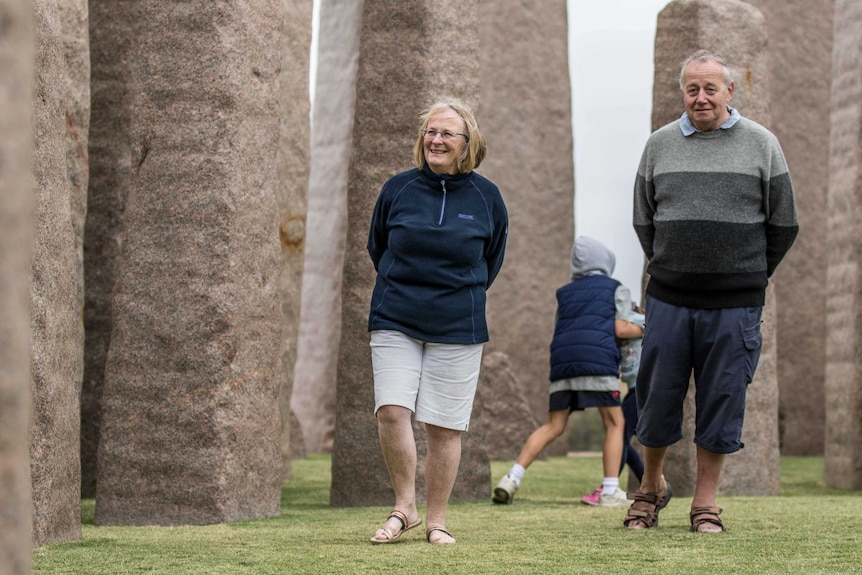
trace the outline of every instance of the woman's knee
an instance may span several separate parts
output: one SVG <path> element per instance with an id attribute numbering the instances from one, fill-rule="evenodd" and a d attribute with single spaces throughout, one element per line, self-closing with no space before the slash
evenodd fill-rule
<path id="1" fill-rule="evenodd" d="M 409 421 L 412 415 L 412 411 L 402 406 L 394 405 L 383 405 L 377 410 L 376 414 L 378 425 L 395 425 L 403 423 L 405 420 Z"/>

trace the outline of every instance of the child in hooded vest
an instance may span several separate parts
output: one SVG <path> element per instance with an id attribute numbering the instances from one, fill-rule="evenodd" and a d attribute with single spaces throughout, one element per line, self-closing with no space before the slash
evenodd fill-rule
<path id="1" fill-rule="evenodd" d="M 624 417 L 621 408 L 619 374 L 621 355 L 616 340 L 639 338 L 643 336 L 643 328 L 631 321 L 632 302 L 630 290 L 611 277 L 615 266 L 615 255 L 598 240 L 580 235 L 574 242 L 571 255 L 571 282 L 556 290 L 557 306 L 554 334 L 550 347 L 550 401 L 547 421 L 528 438 L 511 470 L 499 481 L 492 494 L 492 502 L 501 504 L 512 503 L 527 468 L 551 442 L 564 433 L 571 411 L 598 408 L 606 432 L 602 455 L 604 476 L 598 505 L 615 507 L 628 505 L 626 494 L 619 486 L 619 467 L 623 450 Z"/>

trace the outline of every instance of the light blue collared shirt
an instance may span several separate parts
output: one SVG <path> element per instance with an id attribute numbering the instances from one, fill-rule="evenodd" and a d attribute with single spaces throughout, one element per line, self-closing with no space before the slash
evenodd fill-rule
<path id="1" fill-rule="evenodd" d="M 700 131 L 692 123 L 687 113 L 685 111 L 680 118 L 680 128 L 684 136 L 689 136 L 694 133 Z M 719 129 L 727 129 L 732 127 L 741 117 L 737 110 L 731 106 L 726 106 L 731 116 L 720 125 Z"/>

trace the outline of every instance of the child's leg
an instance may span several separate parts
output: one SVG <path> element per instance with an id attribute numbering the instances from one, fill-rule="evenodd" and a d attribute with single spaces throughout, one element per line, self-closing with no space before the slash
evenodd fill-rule
<path id="1" fill-rule="evenodd" d="M 517 459 L 517 464 L 526 469 L 552 441 L 562 435 L 565 430 L 570 412 L 567 408 L 566 410 L 557 410 L 549 412 L 547 421 L 541 426 L 533 432 L 524 445 Z"/>
<path id="2" fill-rule="evenodd" d="M 618 465 L 622 458 L 624 421 L 621 406 L 614 406 L 612 407 L 598 407 L 605 430 L 605 439 L 603 447 L 603 465 L 604 477 L 618 477 L 619 473 Z"/>

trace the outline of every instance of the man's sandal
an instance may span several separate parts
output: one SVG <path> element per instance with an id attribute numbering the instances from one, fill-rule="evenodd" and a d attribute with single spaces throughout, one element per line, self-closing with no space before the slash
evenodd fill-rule
<path id="1" fill-rule="evenodd" d="M 444 525 L 436 524 L 429 524 L 426 533 L 426 539 L 429 543 L 438 545 L 453 544 L 455 543 L 454 538 L 450 532 L 448 532 Z M 434 531 L 441 532 L 454 540 L 450 542 L 448 541 L 445 542 L 438 539 L 432 541 L 431 536 Z"/>
<path id="2" fill-rule="evenodd" d="M 711 533 L 724 532 L 725 528 L 719 516 L 723 510 L 717 507 L 698 507 L 691 510 L 690 515 L 691 526 L 690 531 L 697 533 Z M 705 531 L 700 528 L 705 525 L 713 525 L 721 528 L 717 531 Z"/>
<path id="3" fill-rule="evenodd" d="M 418 526 L 422 523 L 422 519 L 418 519 L 412 524 L 408 524 L 408 519 L 404 513 L 396 509 L 391 512 L 387 519 L 370 540 L 371 544 L 385 544 L 397 542 L 405 532 Z M 394 517 L 401 523 L 401 527 L 396 533 L 386 528 L 385 522 Z"/>
<path id="4" fill-rule="evenodd" d="M 664 489 L 658 493 L 649 494 L 638 492 L 627 494 L 627 498 L 634 501 L 630 507 L 624 520 L 624 526 L 631 529 L 646 529 L 658 526 L 659 511 L 665 507 L 672 497 L 672 490 L 670 484 L 665 481 Z M 642 526 L 632 524 L 636 522 L 641 522 Z"/>

